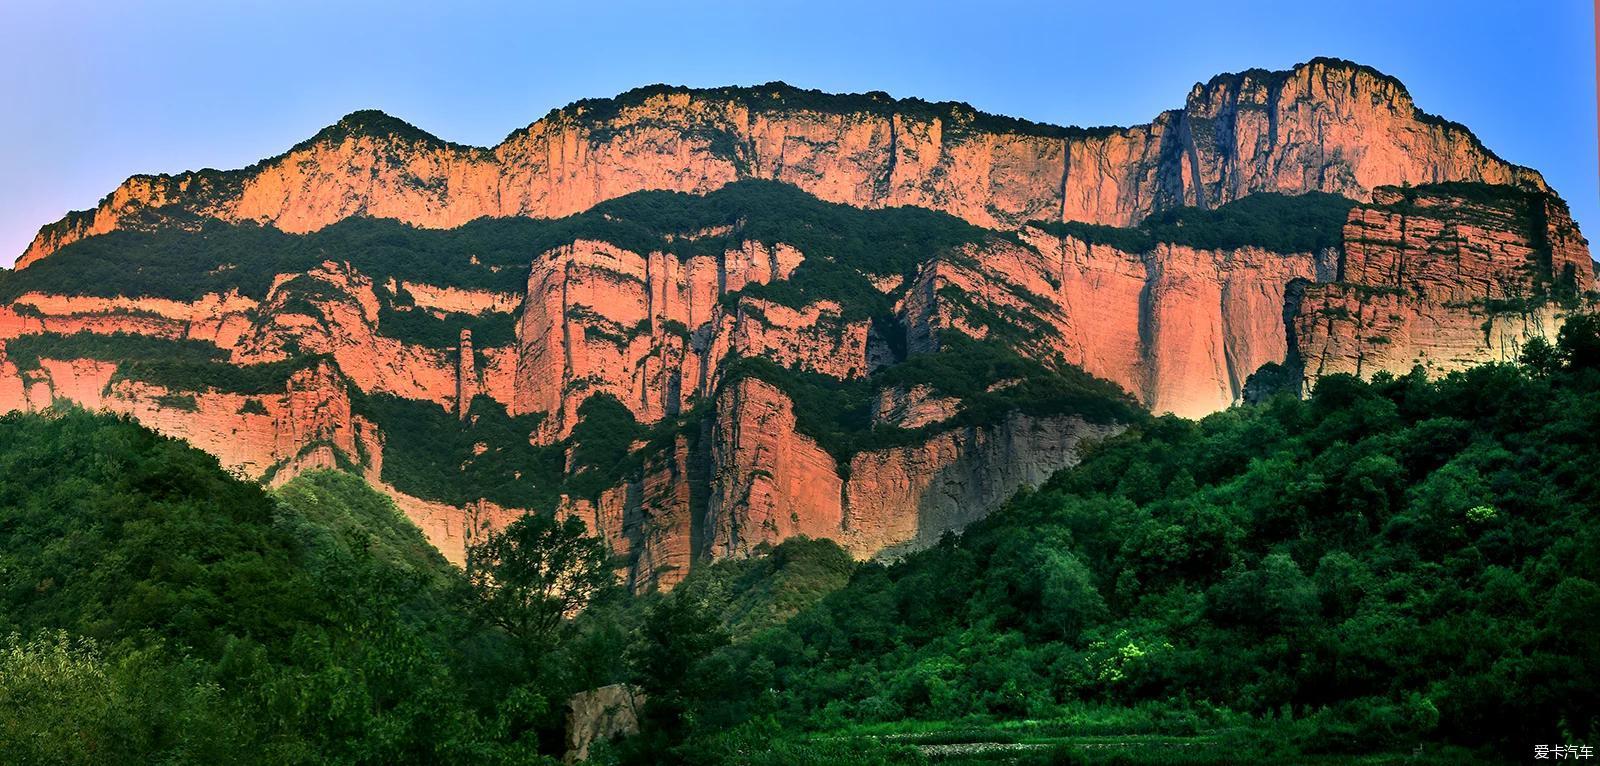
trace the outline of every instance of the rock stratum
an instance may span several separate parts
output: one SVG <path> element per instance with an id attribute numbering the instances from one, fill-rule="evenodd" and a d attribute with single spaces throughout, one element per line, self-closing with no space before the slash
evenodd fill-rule
<path id="1" fill-rule="evenodd" d="M 38 410 L 64 400 L 123 413 L 205 449 L 236 473 L 278 483 L 308 468 L 345 467 L 387 492 L 441 550 L 458 562 L 474 537 L 522 512 L 575 513 L 612 544 L 634 589 L 672 587 L 700 560 L 746 555 L 792 535 L 833 538 L 857 557 L 895 555 L 929 545 L 1076 459 L 1085 445 L 1116 433 L 1146 410 L 1195 417 L 1334 373 L 1444 372 L 1511 357 L 1592 303 L 1595 277 L 1586 242 L 1561 201 L 1533 171 L 1500 161 L 1464 128 L 1418 111 L 1398 81 L 1350 63 L 1320 59 L 1287 71 L 1223 75 L 1193 89 L 1185 107 L 1129 129 L 1060 128 L 878 94 L 831 96 L 779 86 L 695 91 L 658 87 L 560 109 L 490 150 L 448 144 L 382 114 L 356 113 L 281 156 L 246 169 L 132 178 L 97 207 L 46 227 L 0 286 L 0 408 Z"/>
<path id="2" fill-rule="evenodd" d="M 697 90 L 656 86 L 560 108 L 490 148 L 451 144 L 379 112 L 356 112 L 279 156 L 241 170 L 133 176 L 91 210 L 76 212 L 43 228 L 16 265 L 23 267 L 74 241 L 119 229 L 202 219 L 269 224 L 291 234 L 314 231 L 354 215 L 391 218 L 422 227 L 449 228 L 483 217 L 562 217 L 639 190 L 704 193 L 744 178 L 790 183 L 823 200 L 863 207 L 917 206 L 949 213 L 983 227 L 1008 227 L 1036 219 L 1130 226 L 1155 213 L 1180 206 L 1216 207 L 1253 193 L 1321 191 L 1365 201 L 1377 186 L 1463 181 L 1546 188 L 1536 171 L 1506 163 L 1484 147 L 1467 129 L 1418 110 L 1402 83 L 1367 67 L 1321 58 L 1286 71 L 1226 74 L 1193 87 L 1183 108 L 1162 113 L 1148 124 L 1122 128 L 1066 128 L 985 114 L 960 104 L 897 100 L 884 94 L 830 95 L 783 85 Z"/>

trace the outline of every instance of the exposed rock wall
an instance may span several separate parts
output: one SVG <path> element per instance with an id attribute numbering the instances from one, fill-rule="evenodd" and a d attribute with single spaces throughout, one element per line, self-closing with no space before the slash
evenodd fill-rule
<path id="1" fill-rule="evenodd" d="M 177 391 L 142 381 L 116 378 L 117 363 L 84 359 L 68 360 L 41 359 L 39 368 L 20 372 L 8 361 L 0 371 L 0 407 L 9 410 L 39 411 L 59 400 L 127 415 L 164 434 L 181 438 L 214 455 L 226 470 L 248 477 L 272 476 L 287 466 L 286 476 L 293 476 L 296 468 L 333 467 L 331 459 L 324 465 L 296 461 L 324 445 L 348 455 L 357 455 L 357 426 L 351 414 L 348 387 L 333 365 L 326 363 L 292 374 L 283 392 L 264 394 Z"/>
<path id="2" fill-rule="evenodd" d="M 1353 208 L 1345 228 L 1346 256 L 1337 283 L 1296 286 L 1288 308 L 1290 338 L 1309 383 L 1325 374 L 1348 373 L 1366 376 L 1381 371 L 1403 374 L 1418 364 L 1436 375 L 1487 361 L 1513 361 L 1531 337 L 1554 338 L 1566 313 L 1581 305 L 1595 285 L 1592 260 L 1563 203 L 1552 195 L 1505 189 L 1465 197 L 1429 190 L 1379 189 L 1372 204 Z"/>
<path id="3" fill-rule="evenodd" d="M 647 457 L 639 475 L 602 492 L 597 499 L 566 498 L 558 513 L 577 516 L 597 535 L 605 539 L 613 552 L 626 563 L 619 573 L 621 580 L 636 592 L 671 588 L 687 576 L 693 562 L 706 554 L 699 547 L 699 527 L 704 519 L 706 471 L 704 441 L 693 447 L 687 438 L 679 437 L 668 451 Z"/>
<path id="4" fill-rule="evenodd" d="M 705 524 L 710 554 L 715 558 L 748 553 L 755 545 L 799 535 L 837 539 L 844 529 L 843 484 L 833 457 L 810 438 L 799 434 L 791 401 L 774 386 L 753 378 L 742 379 L 718 396 L 712 435 L 712 490 Z"/>
<path id="5" fill-rule="evenodd" d="M 59 398 L 124 412 L 210 451 L 239 474 L 280 479 L 306 469 L 355 462 L 455 561 L 473 538 L 521 512 L 481 501 L 458 507 L 408 495 L 382 480 L 383 433 L 351 411 L 346 387 L 428 401 L 464 416 L 475 393 L 487 394 L 516 414 L 546 413 L 531 441 L 549 445 L 571 434 L 580 405 L 593 394 L 614 395 L 641 423 L 654 424 L 710 399 L 711 415 L 700 432 L 646 457 L 636 474 L 591 498 L 568 498 L 561 512 L 578 515 L 625 557 L 625 579 L 638 590 L 673 586 L 699 560 L 744 554 L 792 535 L 833 538 L 859 556 L 890 555 L 929 543 L 1075 459 L 1080 442 L 1113 431 L 1071 418 L 1011 417 L 981 428 L 939 428 L 959 412 L 960 402 L 924 386 L 879 390 L 870 415 L 876 423 L 924 432 L 914 443 L 853 454 L 844 465 L 801 430 L 788 394 L 756 378 L 722 382 L 722 364 L 731 357 L 758 355 L 788 368 L 850 381 L 897 359 L 869 321 L 849 319 L 829 300 L 794 309 L 733 290 L 790 278 L 808 256 L 791 246 L 744 241 L 717 256 L 638 253 L 600 242 L 579 240 L 533 258 L 525 297 L 473 293 L 444 286 L 405 285 L 417 305 L 465 313 L 518 310 L 515 344 L 476 349 L 468 332 L 447 350 L 409 344 L 383 334 L 379 292 L 368 277 L 338 262 L 278 278 L 263 301 L 213 294 L 194 302 L 28 295 L 0 310 L 0 340 L 42 332 L 130 333 L 213 341 L 236 365 L 278 360 L 294 350 L 328 355 L 330 361 L 296 375 L 284 392 L 264 395 L 174 391 L 116 376 L 116 362 L 45 357 L 30 371 L 0 364 L 0 407 L 38 409 Z M 1555 196 L 1511 187 L 1380 189 L 1348 215 L 1342 252 L 1280 253 L 1253 246 L 1210 251 L 1163 242 L 1139 254 L 1035 228 L 931 257 L 905 285 L 882 279 L 911 353 L 934 350 L 944 328 L 995 338 L 1048 365 L 1071 364 L 1118 383 L 1157 412 L 1199 416 L 1238 402 L 1248 376 L 1267 362 L 1301 363 L 1309 379 L 1333 372 L 1406 371 L 1416 362 L 1440 372 L 1488 359 L 1512 359 L 1529 336 L 1554 334 L 1565 309 L 1595 287 L 1585 242 Z"/>
<path id="6" fill-rule="evenodd" d="M 858 557 L 899 554 L 934 544 L 945 531 L 959 530 L 1005 500 L 1021 487 L 1036 484 L 1057 470 L 1077 463 L 1082 443 L 1117 433 L 1120 426 L 1094 426 L 1075 416 L 1036 418 L 1014 413 L 993 426 L 953 428 L 911 445 L 861 452 L 851 457 L 846 471 L 810 437 L 798 432 L 791 401 L 776 387 L 748 377 L 719 394 L 711 441 L 711 483 L 704 525 L 706 555 L 713 557 L 748 555 L 756 546 L 798 535 L 834 539 Z"/>
<path id="7" fill-rule="evenodd" d="M 92 210 L 75 213 L 43 228 L 17 264 L 23 267 L 73 241 L 142 223 L 141 213 L 167 211 L 231 221 L 258 221 L 295 233 L 312 231 L 356 214 L 397 219 L 428 228 L 452 227 L 483 216 L 560 217 L 641 189 L 705 192 L 744 177 L 790 182 L 825 200 L 865 207 L 914 205 L 948 212 L 984 226 L 1014 226 L 1028 220 L 1074 220 L 1125 226 L 1178 204 L 1213 207 L 1256 191 L 1326 191 L 1364 199 L 1381 184 L 1481 181 L 1544 188 L 1536 172 L 1500 161 L 1465 130 L 1419 112 L 1401 83 L 1370 69 L 1341 61 L 1315 60 L 1286 71 L 1222 75 L 1192 89 L 1183 108 L 1164 113 L 1147 125 L 1084 131 L 991 117 L 967 109 L 870 95 L 830 97 L 779 86 L 698 91 L 657 88 L 559 110 L 489 149 L 451 145 L 382 114 L 356 113 L 286 153 L 246 170 L 132 177 Z"/>
<path id="8" fill-rule="evenodd" d="M 622 557 L 622 575 L 635 590 L 672 587 L 700 560 L 742 555 L 795 534 L 836 539 L 857 557 L 892 556 L 930 544 L 1076 459 L 1084 443 L 1118 431 L 1077 417 L 1009 414 L 976 427 L 960 419 L 962 402 L 928 384 L 870 388 L 873 372 L 938 347 L 946 329 L 992 340 L 1058 372 L 1072 365 L 1119 384 L 1155 412 L 1198 417 L 1240 401 L 1251 373 L 1278 362 L 1312 380 L 1329 373 L 1451 369 L 1515 355 L 1530 337 L 1551 335 L 1595 287 L 1586 241 L 1535 172 L 1500 161 L 1462 128 L 1419 113 L 1398 81 L 1350 63 L 1318 60 L 1281 73 L 1255 70 L 1194 86 L 1184 107 L 1132 128 L 1069 130 L 877 95 L 830 97 L 780 86 L 696 91 L 658 87 L 556 111 L 489 150 L 448 144 L 381 114 L 356 113 L 285 154 L 244 170 L 132 178 L 95 208 L 43 228 L 19 267 L 82 238 L 136 226 L 194 227 L 197 220 L 252 221 L 303 234 L 357 214 L 398 219 L 422 227 L 453 227 L 482 216 L 564 216 L 641 189 L 705 192 L 744 177 L 785 181 L 825 200 L 867 208 L 910 205 L 944 211 L 998 231 L 953 251 L 929 252 L 910 274 L 861 274 L 884 294 L 871 321 L 844 298 L 790 306 L 753 287 L 791 279 L 816 253 L 744 236 L 742 222 L 662 236 L 734 243 L 688 257 L 580 238 L 529 256 L 522 294 L 373 278 L 333 259 L 302 272 L 278 274 L 260 301 L 230 291 L 185 302 L 144 296 L 86 297 L 29 293 L 0 308 L 0 343 L 40 333 L 129 334 L 212 343 L 217 362 L 245 366 L 319 355 L 277 391 L 235 394 L 202 384 L 180 391 L 140 379 L 118 360 L 24 353 L 0 358 L 0 409 L 40 409 L 61 398 L 126 414 L 214 453 L 230 471 L 275 482 L 316 467 L 353 466 L 389 495 L 454 562 L 478 536 L 530 509 L 579 516 Z M 463 427 L 474 425 L 487 395 L 523 430 L 471 448 L 472 458 L 507 448 L 568 446 L 583 403 L 598 394 L 613 397 L 646 426 L 698 413 L 675 437 L 635 442 L 623 479 L 586 497 L 564 497 L 555 509 L 508 508 L 483 500 L 453 505 L 405 493 L 384 478 L 385 435 L 353 402 L 424 402 Z M 1339 248 L 1286 254 L 1250 244 L 1206 249 L 1166 241 L 1134 253 L 1027 222 L 1072 220 L 1123 226 L 1178 206 L 1210 208 L 1262 191 L 1340 193 L 1355 200 Z M 870 421 L 895 439 L 849 455 L 808 435 L 789 392 L 759 378 L 730 375 L 729 360 L 758 356 L 798 376 L 825 376 L 873 394 Z M 514 340 L 475 344 L 471 333 L 384 326 L 401 309 L 437 317 L 514 315 Z M 517 465 L 494 480 L 526 481 Z"/>
<path id="9" fill-rule="evenodd" d="M 582 401 L 595 394 L 609 394 L 626 405 L 640 422 L 652 423 L 682 410 L 689 399 L 704 392 L 714 377 L 716 363 L 729 353 L 774 356 L 801 366 L 838 364 L 841 357 L 795 335 L 814 332 L 826 307 L 815 307 L 803 313 L 764 303 L 728 313 L 717 303 L 726 292 L 788 277 L 804 257 L 792 247 L 749 242 L 719 258 L 698 256 L 684 260 L 662 253 L 639 254 L 602 242 L 581 240 L 540 257 L 532 266 L 519 334 L 520 344 L 512 409 L 514 413 L 550 412 L 539 438 L 544 444 L 569 434 Z M 850 336 L 860 341 L 841 358 L 857 358 L 856 368 L 865 371 L 865 324 Z"/>
<path id="10" fill-rule="evenodd" d="M 567 749 L 562 763 L 571 764 L 587 761 L 593 744 L 638 733 L 640 710 L 646 699 L 642 691 L 625 684 L 613 684 L 575 694 L 568 702 L 566 719 Z"/>
<path id="11" fill-rule="evenodd" d="M 998 314 L 1017 330 L 1017 345 L 1040 360 L 1059 359 L 1121 385 L 1154 411 L 1196 418 L 1238 402 L 1245 379 L 1265 362 L 1282 360 L 1288 351 L 1283 316 L 1285 289 L 1294 280 L 1330 279 L 1336 269 L 1336 253 L 1276 253 L 1255 246 L 1213 251 L 1163 243 L 1144 253 L 1131 253 L 1070 237 L 1055 237 L 1033 228 L 1023 230 L 1025 246 L 997 245 L 968 253 L 970 258 L 937 260 L 924 269 L 905 301 L 909 347 L 916 351 L 931 348 L 935 331 L 947 327 L 982 336 L 986 331 L 973 316 Z"/>

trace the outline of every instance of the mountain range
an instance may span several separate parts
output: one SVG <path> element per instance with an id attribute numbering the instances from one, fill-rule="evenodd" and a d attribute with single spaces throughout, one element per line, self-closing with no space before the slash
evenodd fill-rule
<path id="1" fill-rule="evenodd" d="M 836 540 L 855 558 L 890 557 L 928 546 L 1080 458 L 1083 450 L 1147 411 L 1196 417 L 1286 390 L 1303 394 L 1328 374 L 1444 373 L 1517 357 L 1532 338 L 1554 338 L 1566 317 L 1594 302 L 1594 261 L 1566 205 L 1535 171 L 1504 162 L 1462 126 L 1418 110 L 1398 80 L 1351 62 L 1320 58 L 1284 71 L 1218 75 L 1144 126 L 1086 129 L 1052 126 L 878 93 L 835 96 L 776 83 L 750 88 L 645 88 L 556 110 L 489 149 L 448 143 L 382 112 L 355 112 L 283 154 L 243 169 L 131 177 L 96 206 L 47 225 L 0 283 L 0 410 L 41 410 L 62 399 L 123 414 L 211 453 L 231 472 L 277 485 L 314 468 L 346 468 L 389 495 L 447 557 L 459 562 L 470 542 L 529 510 L 578 516 L 622 558 L 625 580 L 637 591 L 672 588 L 695 566 L 802 535 Z"/>

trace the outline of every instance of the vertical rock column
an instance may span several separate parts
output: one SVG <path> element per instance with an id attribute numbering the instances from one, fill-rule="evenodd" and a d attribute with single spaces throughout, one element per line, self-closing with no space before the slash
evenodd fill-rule
<path id="1" fill-rule="evenodd" d="M 459 356 L 457 375 L 457 401 L 458 417 L 463 420 L 467 419 L 473 397 L 476 395 L 478 388 L 471 334 L 471 330 L 463 328 L 460 333 Z"/>

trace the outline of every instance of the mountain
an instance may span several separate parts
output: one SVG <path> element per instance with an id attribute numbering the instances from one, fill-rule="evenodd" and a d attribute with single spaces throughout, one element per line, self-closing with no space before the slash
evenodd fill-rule
<path id="1" fill-rule="evenodd" d="M 691 89 L 652 85 L 609 99 L 581 101 L 549 114 L 489 149 L 451 144 L 379 111 L 357 111 L 279 156 L 241 170 L 132 177 L 93 208 L 44 227 L 17 265 L 22 268 L 84 237 L 149 225 L 148 212 L 171 222 L 204 219 L 265 222 L 291 234 L 314 231 L 355 214 L 391 218 L 428 228 L 451 228 L 481 217 L 561 217 L 639 190 L 670 190 L 703 193 L 740 179 L 771 179 L 794 185 L 823 200 L 870 208 L 910 205 L 948 212 L 980 226 L 1009 227 L 1032 219 L 1130 226 L 1154 213 L 1180 206 L 1215 207 L 1256 192 L 1329 192 L 1365 201 L 1376 186 L 1461 181 L 1546 188 L 1538 173 L 1500 160 L 1463 127 L 1419 111 L 1402 83 L 1372 69 L 1336 59 L 1316 59 L 1286 71 L 1249 70 L 1194 85 L 1182 109 L 1165 112 L 1147 124 L 1123 128 L 1066 128 L 985 114 L 962 104 L 893 99 L 885 94 L 831 95 L 776 83 L 748 88 Z"/>
<path id="2" fill-rule="evenodd" d="M 1193 421 L 1165 418 L 1141 424 L 949 540 L 888 566 L 862 565 L 846 585 L 772 630 L 708 652 L 687 674 L 686 753 L 913 743 L 957 763 L 1510 763 L 1527 759 L 1528 741 L 1600 735 L 1600 712 L 1585 674 L 1600 664 L 1600 642 L 1576 626 L 1600 599 L 1595 553 L 1600 544 L 1600 482 L 1592 468 L 1600 433 L 1588 426 L 1600 411 L 1600 323 L 1591 316 L 1568 324 L 1554 346 L 1541 346 L 1522 364 L 1484 365 L 1431 380 L 1421 373 L 1363 381 L 1335 375 L 1304 400 L 1289 395 Z M 696 599 L 702 577 L 697 571 L 669 598 Z"/>
<path id="3" fill-rule="evenodd" d="M 1531 338 L 1551 337 L 1596 287 L 1586 243 L 1563 203 L 1533 171 L 1503 163 L 1461 127 L 1418 111 L 1398 81 L 1352 63 L 1318 59 L 1285 72 L 1248 71 L 1195 86 L 1185 107 L 1128 130 L 1060 128 L 877 94 L 835 97 L 778 85 L 707 90 L 652 88 L 560 109 L 490 150 L 449 144 L 379 112 L 357 112 L 280 156 L 243 170 L 132 178 L 95 209 L 47 226 L 0 286 L 0 408 L 39 410 L 61 398 L 126 414 L 216 455 L 228 470 L 278 485 L 309 469 L 347 467 L 387 493 L 445 555 L 459 562 L 466 544 L 527 510 L 576 514 L 612 544 L 634 589 L 674 586 L 694 566 L 798 535 L 834 539 L 855 557 L 894 556 L 929 545 L 1080 458 L 1081 450 L 1156 412 L 1197 416 L 1342 372 L 1444 372 L 1516 357 Z"/>

